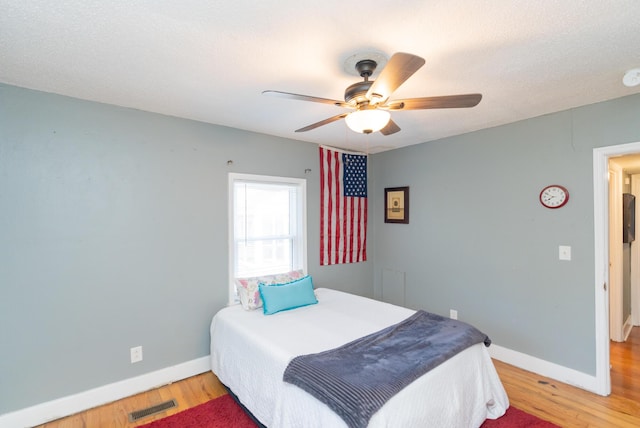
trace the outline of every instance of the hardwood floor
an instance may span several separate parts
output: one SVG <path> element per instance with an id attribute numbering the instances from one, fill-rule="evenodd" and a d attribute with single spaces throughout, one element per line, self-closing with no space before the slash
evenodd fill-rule
<path id="1" fill-rule="evenodd" d="M 211 371 L 184 380 L 142 393 L 61 419 L 38 426 L 38 428 L 93 428 L 104 427 L 113 428 L 134 427 L 148 423 L 201 404 L 219 396 L 226 394 L 226 390 Z M 129 413 L 155 405 L 173 399 L 177 400 L 178 406 L 153 416 L 145 417 L 134 423 L 130 423 L 128 419 Z"/>
<path id="2" fill-rule="evenodd" d="M 521 370 L 498 361 L 494 362 L 512 405 L 562 427 L 596 427 L 600 428 L 611 427 L 627 428 L 640 427 L 640 353 L 640 327 L 635 327 L 627 341 L 623 343 L 610 342 L 612 395 L 604 397 L 546 378 Z"/>
<path id="3" fill-rule="evenodd" d="M 522 370 L 496 360 L 495 365 L 513 406 L 564 427 L 571 428 L 625 428 L 640 427 L 640 327 L 635 327 L 626 343 L 611 343 L 611 360 L 612 396 L 604 397 Z M 226 393 L 224 388 L 213 374 L 209 372 L 178 382 L 65 418 L 42 425 L 37 428 L 135 427 L 203 403 Z M 128 423 L 128 414 L 133 411 L 160 403 L 175 397 L 178 403 L 178 407 L 154 416 L 150 416 L 135 423 Z"/>

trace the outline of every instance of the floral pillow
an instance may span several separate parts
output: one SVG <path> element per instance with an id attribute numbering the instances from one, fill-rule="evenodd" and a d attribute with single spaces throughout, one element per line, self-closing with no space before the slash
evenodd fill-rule
<path id="1" fill-rule="evenodd" d="M 235 281 L 237 291 L 241 304 L 245 310 L 253 310 L 262 307 L 263 303 L 261 299 L 258 284 L 261 283 L 268 285 L 279 285 L 288 283 L 304 277 L 303 269 L 299 269 L 291 272 L 245 278 L 236 278 Z"/>

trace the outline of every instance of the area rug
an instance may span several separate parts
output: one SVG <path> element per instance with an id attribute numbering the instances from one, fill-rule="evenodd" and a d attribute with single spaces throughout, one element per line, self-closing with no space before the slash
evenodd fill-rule
<path id="1" fill-rule="evenodd" d="M 202 404 L 172 415 L 138 427 L 139 428 L 256 428 L 256 424 L 252 420 L 244 411 L 233 399 L 229 394 L 226 394 Z"/>
<path id="2" fill-rule="evenodd" d="M 140 428 L 253 428 L 257 426 L 228 393 L 208 402 L 156 421 L 138 427 Z M 511 406 L 504 416 L 496 420 L 486 420 L 480 428 L 556 428 L 557 426 Z"/>
<path id="3" fill-rule="evenodd" d="M 481 426 L 480 428 L 560 428 L 559 426 L 534 416 L 512 406 L 510 406 L 504 415 L 498 419 L 494 420 L 487 419 Z"/>

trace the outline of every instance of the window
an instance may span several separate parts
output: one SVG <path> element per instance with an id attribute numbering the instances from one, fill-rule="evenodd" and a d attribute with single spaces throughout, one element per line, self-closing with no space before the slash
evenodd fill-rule
<path id="1" fill-rule="evenodd" d="M 230 173 L 229 178 L 229 226 L 230 254 L 229 269 L 230 275 L 229 298 L 230 302 L 236 301 L 234 278 L 241 277 L 249 277 L 286 272 L 302 268 L 306 273 L 306 180 L 300 179 Z"/>

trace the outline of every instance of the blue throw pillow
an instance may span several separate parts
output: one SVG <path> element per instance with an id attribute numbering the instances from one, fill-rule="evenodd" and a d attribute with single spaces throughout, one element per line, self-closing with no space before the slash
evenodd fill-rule
<path id="1" fill-rule="evenodd" d="M 289 283 L 276 285 L 267 285 L 263 283 L 259 283 L 259 290 L 261 298 L 263 302 L 263 311 L 266 316 L 278 312 L 318 303 L 314 293 L 312 280 L 310 276 L 305 277 Z"/>

